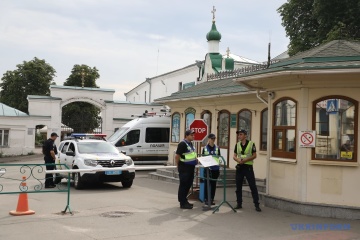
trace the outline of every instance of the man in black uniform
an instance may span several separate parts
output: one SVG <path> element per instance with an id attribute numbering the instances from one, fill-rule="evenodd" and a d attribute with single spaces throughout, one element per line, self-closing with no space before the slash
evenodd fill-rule
<path id="1" fill-rule="evenodd" d="M 55 150 L 57 153 L 57 150 L 54 142 L 58 136 L 55 132 L 52 132 L 50 138 L 44 142 L 43 149 L 44 158 L 46 166 L 46 170 L 54 170 L 55 166 L 56 165 L 49 165 L 55 163 L 56 156 Z M 54 188 L 55 186 L 53 179 L 53 174 L 46 174 L 45 177 L 45 188 Z"/>
<path id="2" fill-rule="evenodd" d="M 179 178 L 180 182 L 178 192 L 178 200 L 180 204 L 180 209 L 193 209 L 193 204 L 188 203 L 187 195 L 193 183 L 194 177 L 194 170 L 197 163 L 197 157 L 195 149 L 192 143 L 194 139 L 194 130 L 187 130 L 185 133 L 185 137 L 178 145 L 176 152 L 175 159 L 179 174 Z"/>

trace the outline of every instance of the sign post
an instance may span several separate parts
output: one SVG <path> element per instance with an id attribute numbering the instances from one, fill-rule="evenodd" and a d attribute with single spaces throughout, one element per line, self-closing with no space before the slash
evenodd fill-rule
<path id="1" fill-rule="evenodd" d="M 190 125 L 190 129 L 195 131 L 194 140 L 196 142 L 202 142 L 208 135 L 208 127 L 204 120 L 200 119 L 195 119 Z"/>
<path id="2" fill-rule="evenodd" d="M 198 142 L 196 144 L 197 153 L 198 155 L 201 154 L 201 143 L 208 135 L 208 127 L 204 120 L 200 119 L 194 119 L 192 123 L 190 124 L 189 128 L 195 132 L 194 137 L 194 142 Z M 200 193 L 199 199 L 203 198 L 202 197 L 200 192 L 204 193 L 203 191 L 205 186 L 203 185 L 206 183 L 202 183 L 200 184 L 199 195 Z M 196 187 L 199 187 L 198 178 L 197 176 L 196 179 Z M 199 171 L 197 167 L 196 171 L 196 175 L 199 176 L 199 175 Z M 200 170 L 204 171 L 204 167 Z M 200 174 L 200 175 L 204 175 L 202 174 Z"/>

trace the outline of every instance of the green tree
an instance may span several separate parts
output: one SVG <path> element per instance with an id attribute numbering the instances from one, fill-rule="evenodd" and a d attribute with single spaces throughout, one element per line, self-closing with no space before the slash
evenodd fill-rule
<path id="1" fill-rule="evenodd" d="M 307 50 L 326 42 L 337 39 L 356 40 L 360 40 L 360 0 L 355 0 L 288 0 L 288 2 L 284 4 L 277 10 L 280 14 L 282 18 L 282 24 L 285 28 L 286 33 L 290 40 L 289 46 L 289 55 L 292 56 L 298 52 Z"/>
<path id="2" fill-rule="evenodd" d="M 35 57 L 33 60 L 27 62 L 25 61 L 21 64 L 16 65 L 17 69 L 13 71 L 8 71 L 3 74 L 2 81 L 0 84 L 1 89 L 0 94 L 0 102 L 1 102 L 19 110 L 28 113 L 28 106 L 27 95 L 50 95 L 49 85 L 54 83 L 52 82 L 56 72 L 55 69 L 44 60 L 39 59 Z"/>
<path id="3" fill-rule="evenodd" d="M 71 74 L 64 83 L 64 86 L 82 86 L 82 80 L 84 80 L 84 87 L 97 88 L 96 81 L 100 76 L 96 67 L 92 68 L 88 66 L 83 64 L 84 65 L 74 65 L 73 70 L 72 68 Z"/>
<path id="4" fill-rule="evenodd" d="M 73 102 L 63 107 L 62 112 L 62 123 L 72 128 L 73 128 L 74 132 L 85 133 L 93 132 L 95 128 L 97 128 L 100 126 L 101 118 L 99 117 L 100 111 L 97 107 L 89 103 L 85 102 Z M 98 88 L 96 81 L 100 76 L 96 68 L 91 68 L 86 65 L 74 65 L 70 75 L 64 83 L 64 86 L 74 86 L 81 87 L 94 88 Z"/>

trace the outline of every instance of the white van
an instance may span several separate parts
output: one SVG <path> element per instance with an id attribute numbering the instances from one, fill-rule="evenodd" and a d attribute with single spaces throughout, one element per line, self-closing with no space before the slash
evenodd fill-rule
<path id="1" fill-rule="evenodd" d="M 146 116 L 137 118 L 127 123 L 113 134 L 107 140 L 117 147 L 121 151 L 132 158 L 135 164 L 166 164 L 168 160 L 169 152 L 170 128 L 170 116 L 160 116 L 156 115 L 154 116 Z"/>

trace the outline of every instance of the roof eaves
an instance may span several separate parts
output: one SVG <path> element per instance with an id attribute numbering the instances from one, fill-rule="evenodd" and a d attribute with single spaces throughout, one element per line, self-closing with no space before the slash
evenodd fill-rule
<path id="1" fill-rule="evenodd" d="M 27 99 L 43 99 L 58 100 L 62 100 L 62 98 L 49 96 L 33 95 L 29 95 L 28 94 Z"/>
<path id="2" fill-rule="evenodd" d="M 97 88 L 86 87 L 70 86 L 51 85 L 50 84 L 50 88 L 58 88 L 62 89 L 79 90 L 95 91 L 108 92 L 115 92 L 115 90 L 113 89 Z"/>
<path id="3" fill-rule="evenodd" d="M 208 98 L 220 97 L 237 96 L 242 95 L 253 94 L 256 92 L 254 91 L 244 91 L 240 92 L 236 92 L 223 94 L 214 94 L 206 96 L 199 96 L 186 98 L 186 100 L 194 100 Z M 184 98 L 171 98 L 167 99 L 167 97 L 165 98 L 161 98 L 153 100 L 156 102 L 162 103 L 171 102 L 175 102 L 179 100 L 184 100 Z"/>

